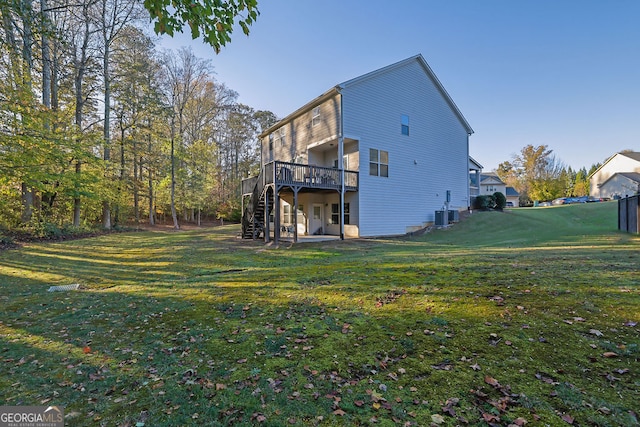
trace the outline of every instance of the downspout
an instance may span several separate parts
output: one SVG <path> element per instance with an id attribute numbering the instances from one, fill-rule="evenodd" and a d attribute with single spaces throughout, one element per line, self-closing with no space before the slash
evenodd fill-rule
<path id="1" fill-rule="evenodd" d="M 345 236 L 344 229 L 344 217 L 345 219 L 344 210 L 345 181 L 344 160 L 344 146 L 343 123 L 343 97 L 339 86 L 335 88 L 340 98 L 338 128 L 338 164 L 340 168 L 341 183 L 340 196 L 340 239 L 344 240 Z"/>

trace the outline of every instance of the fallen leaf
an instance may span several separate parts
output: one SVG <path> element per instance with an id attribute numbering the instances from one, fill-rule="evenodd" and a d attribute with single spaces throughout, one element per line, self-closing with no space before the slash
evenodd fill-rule
<path id="1" fill-rule="evenodd" d="M 481 370 L 481 367 L 476 363 L 472 365 L 470 365 L 471 369 L 473 369 L 475 371 Z"/>
<path id="2" fill-rule="evenodd" d="M 637 326 L 637 322 L 631 321 L 627 321 L 629 322 L 625 322 L 624 325 L 625 326 L 629 327 L 633 327 Z"/>
<path id="3" fill-rule="evenodd" d="M 483 413 L 482 415 L 484 420 L 488 422 L 489 423 L 496 421 L 500 421 L 500 417 L 493 414 L 487 413 Z"/>
<path id="4" fill-rule="evenodd" d="M 527 425 L 527 420 L 521 417 L 520 417 L 513 421 L 513 423 L 517 426 L 521 426 L 520 427 L 525 425 L 526 423 Z"/>
<path id="5" fill-rule="evenodd" d="M 604 335 L 601 331 L 595 329 L 591 329 L 590 328 L 589 333 L 594 335 L 600 337 Z"/>
<path id="6" fill-rule="evenodd" d="M 575 419 L 568 414 L 564 414 L 561 418 L 566 422 L 569 424 L 573 424 Z"/>
<path id="7" fill-rule="evenodd" d="M 606 358 L 611 358 L 618 357 L 618 354 L 614 352 L 606 352 L 602 355 Z"/>
<path id="8" fill-rule="evenodd" d="M 496 387 L 497 387 L 500 385 L 498 381 L 494 378 L 490 376 L 485 376 L 485 382 L 490 385 Z"/>
<path id="9" fill-rule="evenodd" d="M 445 421 L 444 417 L 438 414 L 434 414 L 430 416 L 433 423 L 439 425 L 444 423 Z"/>
<path id="10" fill-rule="evenodd" d="M 346 415 L 346 412 L 339 408 L 333 411 L 334 416 L 335 415 L 342 416 Z"/>
<path id="11" fill-rule="evenodd" d="M 85 346 L 84 348 L 83 346 L 83 352 L 84 354 L 88 354 L 91 353 L 92 350 L 91 349 L 89 346 Z"/>

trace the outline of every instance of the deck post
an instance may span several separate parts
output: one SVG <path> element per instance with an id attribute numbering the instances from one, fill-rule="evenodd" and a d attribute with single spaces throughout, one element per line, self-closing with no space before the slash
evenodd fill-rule
<path id="1" fill-rule="evenodd" d="M 293 215 L 294 219 L 293 221 L 294 231 L 293 237 L 294 239 L 294 243 L 297 243 L 298 239 L 298 223 L 297 219 L 298 213 L 298 194 L 299 188 L 297 187 L 295 188 L 294 189 L 294 211 Z"/>
<path id="2" fill-rule="evenodd" d="M 279 191 L 274 184 L 274 244 L 277 245 L 279 244 L 280 236 L 280 206 Z"/>
<path id="3" fill-rule="evenodd" d="M 265 243 L 269 243 L 270 239 L 269 220 L 270 213 L 269 206 L 269 196 L 268 194 L 269 190 L 268 187 L 265 191 L 265 206 L 263 230 L 264 230 L 264 239 Z"/>

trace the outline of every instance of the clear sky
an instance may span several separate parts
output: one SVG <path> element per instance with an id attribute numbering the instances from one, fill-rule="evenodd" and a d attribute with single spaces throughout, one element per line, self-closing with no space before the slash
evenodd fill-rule
<path id="1" fill-rule="evenodd" d="M 624 149 L 640 150 L 640 140 L 636 128 L 640 123 L 640 0 L 393 0 L 259 0 L 260 15 L 248 38 L 238 29 L 232 36 L 232 41 L 217 56 L 211 48 L 184 35 L 171 40 L 163 37 L 162 45 L 168 48 L 191 46 L 197 56 L 210 59 L 218 80 L 239 93 L 239 101 L 257 109 L 269 110 L 282 118 L 337 84 L 419 53 L 423 55 L 475 131 L 470 140 L 470 154 L 489 171 L 510 158 L 526 145 L 548 145 L 559 160 L 574 168 L 589 167 Z"/>

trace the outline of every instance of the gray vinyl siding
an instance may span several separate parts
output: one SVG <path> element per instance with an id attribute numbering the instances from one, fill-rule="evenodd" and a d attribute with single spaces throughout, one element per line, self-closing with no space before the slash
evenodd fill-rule
<path id="1" fill-rule="evenodd" d="M 389 235 L 405 233 L 409 227 L 418 226 L 434 221 L 435 211 L 442 209 L 445 202 L 446 189 L 451 191 L 450 209 L 466 209 L 468 205 L 468 139 L 467 130 L 420 64 L 416 61 L 347 86 L 343 89 L 344 129 L 345 135 L 359 135 L 360 186 L 358 211 L 361 236 Z M 389 178 L 369 175 L 369 148 L 388 151 L 389 155 Z M 401 134 L 401 117 L 404 113 L 410 119 L 409 136 Z"/>
<path id="2" fill-rule="evenodd" d="M 269 134 L 262 139 L 262 160 L 263 164 L 274 160 L 290 162 L 296 159 L 303 159 L 303 163 L 307 163 L 307 147 L 312 144 L 332 138 L 337 138 L 340 109 L 340 99 L 338 94 L 320 103 L 320 118 L 318 124 L 312 125 L 313 108 L 318 105 L 313 106 L 288 121 L 283 121 L 272 133 L 274 139 L 273 156 L 269 156 Z M 285 143 L 281 145 L 276 136 L 281 128 L 285 128 Z"/>

